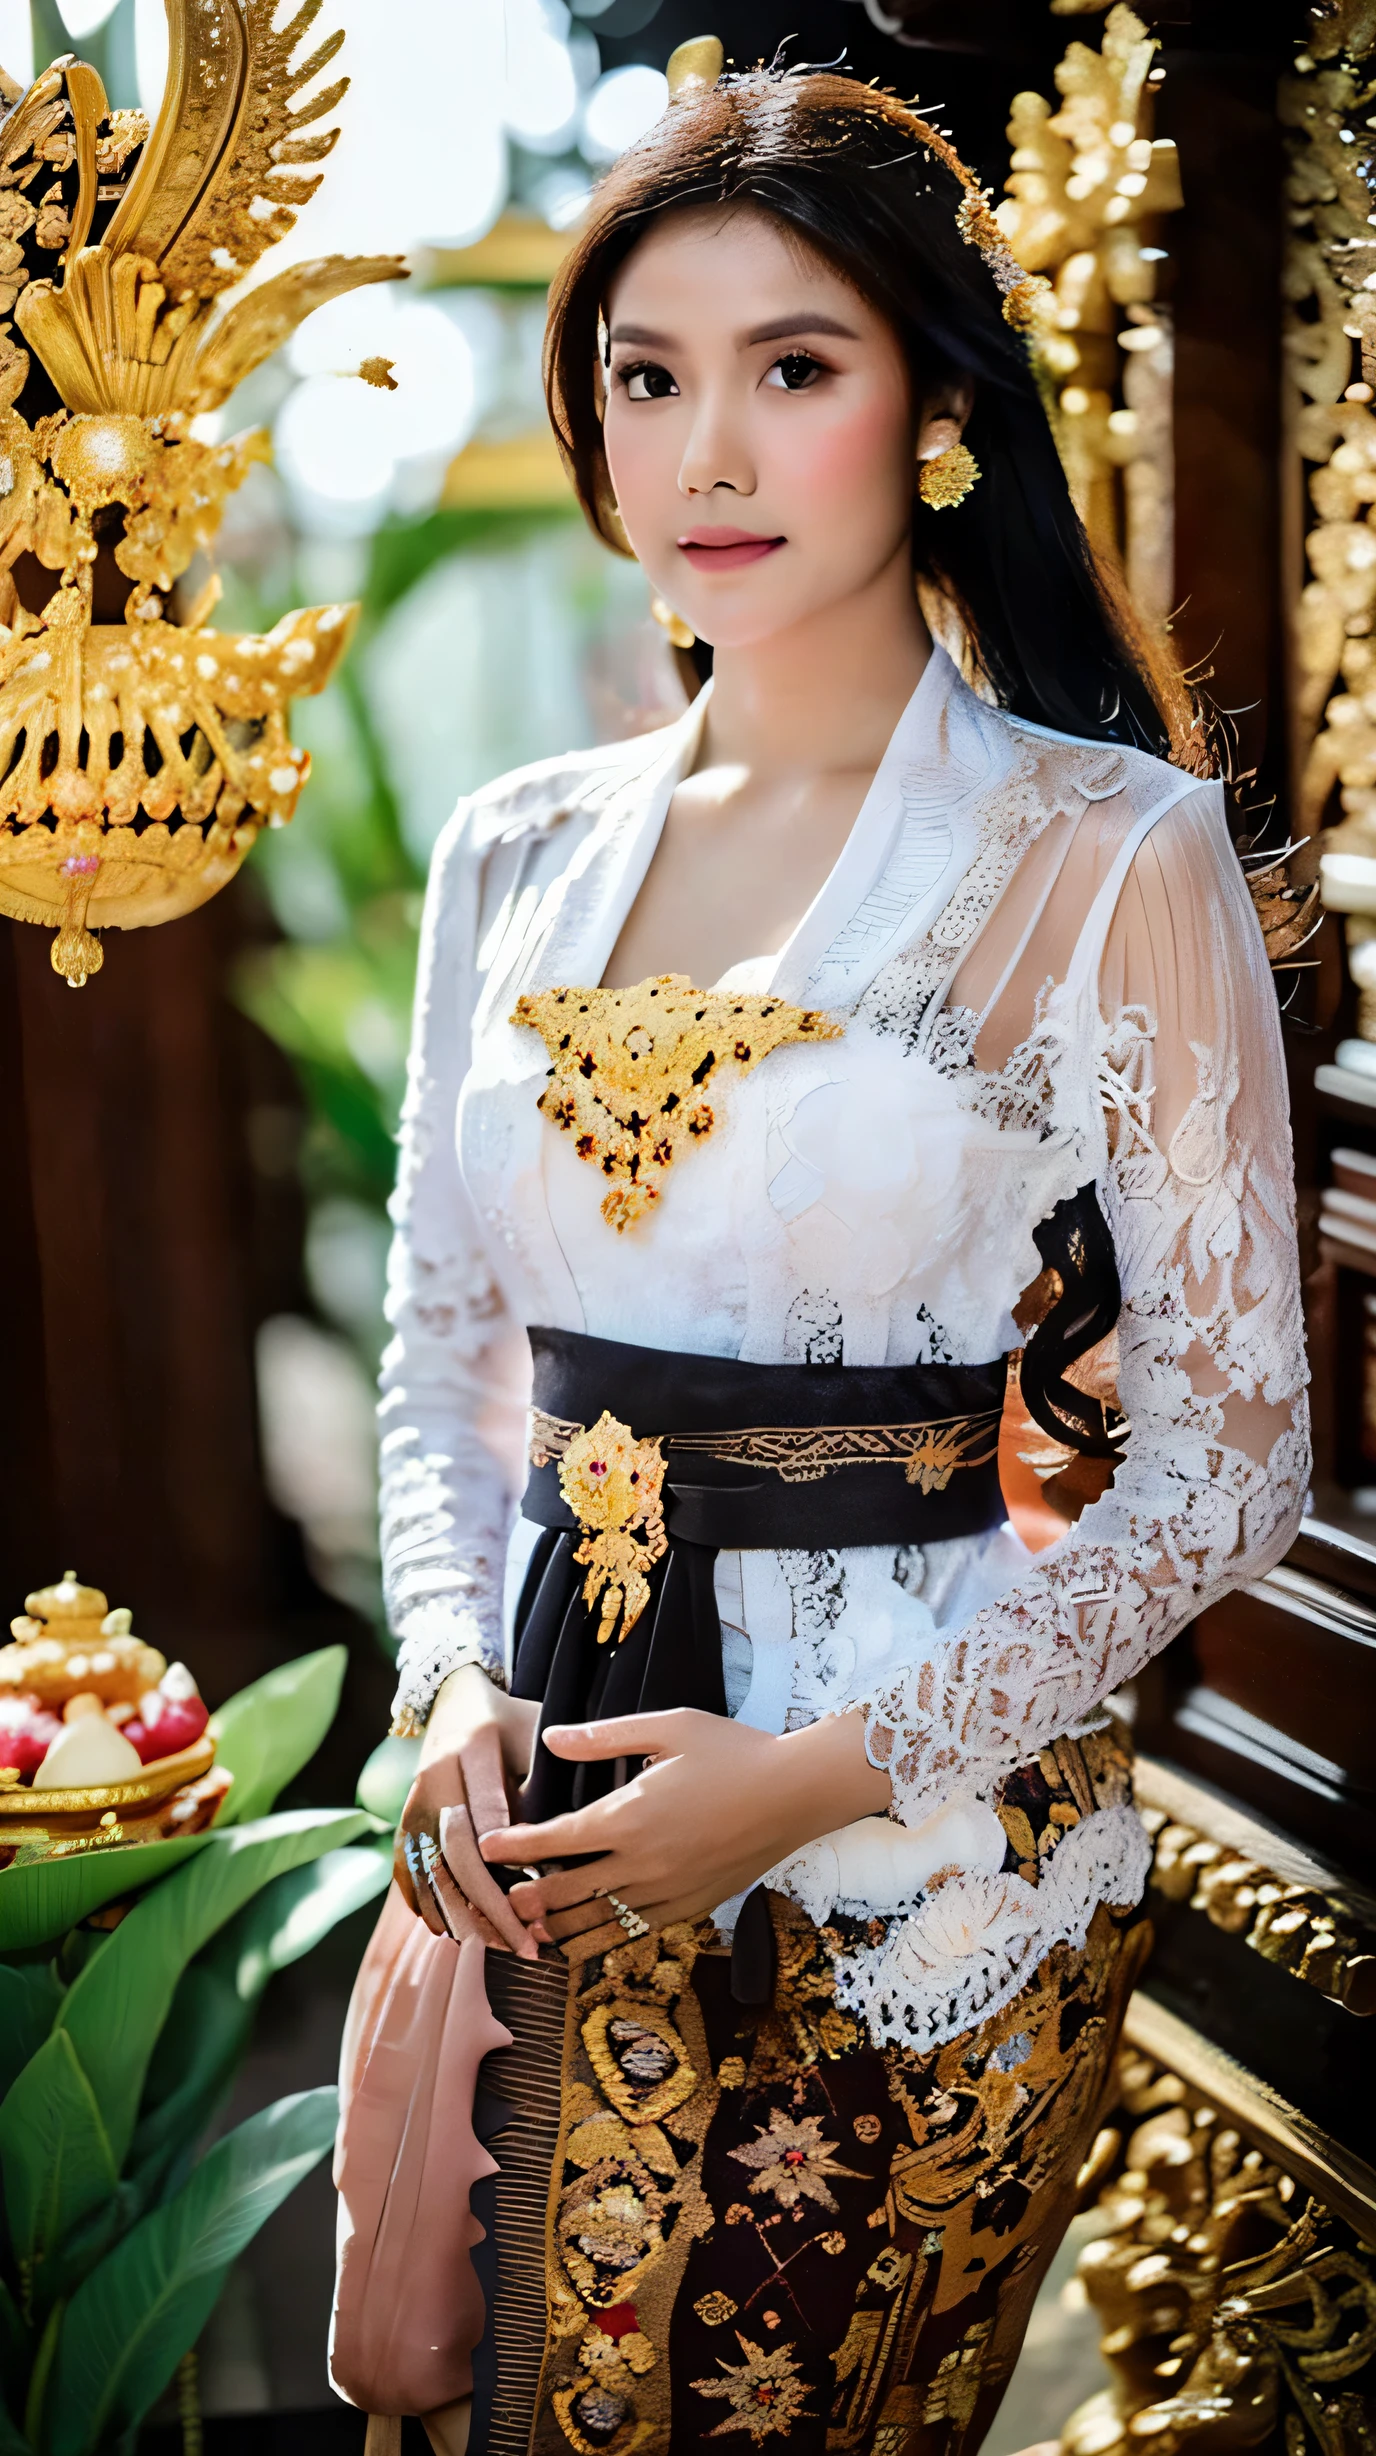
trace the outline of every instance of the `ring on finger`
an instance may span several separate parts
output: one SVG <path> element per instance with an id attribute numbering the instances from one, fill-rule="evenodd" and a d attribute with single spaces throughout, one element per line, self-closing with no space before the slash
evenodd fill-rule
<path id="1" fill-rule="evenodd" d="M 636 1910 L 612 1893 L 604 1892 L 603 1897 L 610 1905 L 618 1922 L 630 1940 L 636 1940 L 650 1933 L 650 1924 Z"/>

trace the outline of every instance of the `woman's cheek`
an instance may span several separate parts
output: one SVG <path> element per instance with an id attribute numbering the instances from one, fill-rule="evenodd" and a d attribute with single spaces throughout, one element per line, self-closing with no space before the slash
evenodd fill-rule
<path id="1" fill-rule="evenodd" d="M 906 418 L 900 420 L 888 404 L 877 404 L 790 438 L 782 447 L 776 473 L 786 489 L 786 501 L 796 505 L 799 525 L 815 526 L 819 518 L 853 535 L 857 521 L 866 533 L 904 526 L 911 516 L 912 479 Z"/>
<path id="2" fill-rule="evenodd" d="M 604 442 L 613 491 L 624 525 L 638 549 L 664 527 L 666 509 L 672 523 L 677 526 L 679 452 L 668 419 L 646 419 L 636 423 L 618 418 L 609 410 L 604 431 Z"/>

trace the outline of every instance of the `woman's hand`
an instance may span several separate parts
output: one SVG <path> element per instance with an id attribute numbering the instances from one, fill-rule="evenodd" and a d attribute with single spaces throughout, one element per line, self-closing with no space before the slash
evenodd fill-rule
<path id="1" fill-rule="evenodd" d="M 700 1915 L 753 1884 L 774 1865 L 815 1837 L 890 1805 L 890 1778 L 867 1762 L 860 1715 L 833 1717 L 781 1738 L 699 1710 L 681 1710 L 548 1729 L 543 1743 L 561 1758 L 588 1760 L 645 1755 L 651 1760 L 631 1782 L 589 1807 L 535 1826 L 507 1827 L 505 1818 L 480 1838 L 485 1860 L 518 1866 L 574 1854 L 601 1853 L 592 1863 L 556 1871 L 513 1886 L 509 1901 L 539 1941 L 560 1941 L 606 1924 L 608 1895 L 640 1912 L 653 1927 Z"/>
<path id="2" fill-rule="evenodd" d="M 481 1863 L 473 1836 L 509 1826 L 511 1807 L 527 1774 L 538 1721 L 538 1706 L 500 1690 L 475 1663 L 452 1672 L 439 1689 L 426 1726 L 419 1767 L 401 1816 L 393 1872 L 404 1897 L 436 1935 L 467 1931 L 464 1905 L 474 1915 L 485 1941 L 533 1958 L 538 1948 L 499 1885 Z"/>

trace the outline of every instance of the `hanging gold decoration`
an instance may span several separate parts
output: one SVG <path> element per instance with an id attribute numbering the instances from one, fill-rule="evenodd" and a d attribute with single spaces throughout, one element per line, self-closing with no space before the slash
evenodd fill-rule
<path id="1" fill-rule="evenodd" d="M 717 1122 L 709 1094 L 725 1076 L 743 1076 L 782 1043 L 841 1037 L 842 1028 L 817 1010 L 800 1010 L 776 999 L 697 991 L 685 976 L 667 974 L 624 989 L 559 988 L 520 998 L 511 1020 L 539 1031 L 552 1059 L 551 1079 L 538 1104 L 548 1120 L 573 1137 L 578 1154 L 614 1182 L 600 1207 L 607 1222 L 622 1232 L 651 1209 L 660 1197 L 665 1174 L 682 1147 L 708 1137 Z"/>
<path id="2" fill-rule="evenodd" d="M 1073 40 L 1055 73 L 1060 108 L 1033 91 L 1014 96 L 1007 133 L 1014 149 L 1005 200 L 996 207 L 997 222 L 1020 263 L 1051 278 L 1054 293 L 1035 325 L 1036 353 L 1060 408 L 1059 439 L 1073 495 L 1097 547 L 1123 563 L 1133 599 L 1146 620 L 1162 624 L 1172 609 L 1173 456 L 1170 419 L 1172 339 L 1167 313 L 1156 301 L 1159 223 L 1182 204 L 1175 145 L 1152 137 L 1154 37 L 1122 0 L 1108 12 L 1100 50 Z"/>
<path id="3" fill-rule="evenodd" d="M 608 1643 L 620 1616 L 619 1643 L 634 1627 L 649 1600 L 648 1570 L 668 1549 L 661 1511 L 665 1462 L 657 1439 L 638 1440 L 629 1428 L 604 1410 L 596 1424 L 571 1439 L 557 1468 L 561 1490 L 585 1537 L 573 1558 L 589 1570 L 582 1593 L 589 1612 L 601 1603 L 597 1643 Z"/>
<path id="4" fill-rule="evenodd" d="M 276 0 L 167 0 L 170 46 L 163 105 L 151 134 L 142 113 L 110 110 L 98 75 L 70 56 L 53 63 L 22 96 L 6 81 L 0 135 L 0 912 L 54 928 L 53 965 L 75 987 L 101 966 L 100 926 L 146 926 L 192 910 L 230 879 L 262 827 L 289 821 L 310 765 L 286 732 L 287 701 L 322 689 L 345 647 L 355 609 L 340 605 L 290 613 L 267 637 L 222 635 L 207 627 L 220 588 L 213 577 L 184 605 L 177 585 L 217 533 L 226 498 L 269 448 L 263 431 L 211 445 L 193 430 L 317 306 L 359 284 L 404 276 L 400 259 L 330 257 L 300 264 L 223 305 L 313 194 L 338 131 L 317 127 L 346 89 L 340 79 L 296 103 L 340 48 L 341 33 L 298 58 L 322 0 L 309 0 L 279 30 Z"/>

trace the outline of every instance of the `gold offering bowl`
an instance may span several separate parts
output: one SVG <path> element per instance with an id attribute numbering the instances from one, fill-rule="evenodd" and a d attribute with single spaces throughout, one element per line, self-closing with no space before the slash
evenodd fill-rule
<path id="1" fill-rule="evenodd" d="M 139 1773 L 119 1782 L 69 1788 L 33 1787 L 6 1769 L 0 1769 L 0 1848 L 44 1836 L 55 1842 L 87 1834 L 112 1841 L 122 1839 L 121 1820 L 130 1816 L 137 1822 L 209 1773 L 216 1758 L 216 1741 L 207 1730 L 185 1748 L 145 1765 Z M 82 1584 L 70 1570 L 59 1581 L 27 1595 L 24 1614 L 10 1622 L 16 1648 L 3 1650 L 13 1658 L 19 1649 L 42 1649 L 42 1676 L 50 1683 L 54 1675 L 82 1689 L 116 1669 L 114 1658 L 122 1649 L 126 1694 L 140 1676 L 152 1680 L 166 1668 L 162 1655 L 133 1637 L 128 1610 L 110 1611 L 105 1593 Z M 25 1685 L 23 1657 L 0 1688 Z M 54 1710 L 61 1712 L 60 1694 L 53 1699 Z"/>
<path id="2" fill-rule="evenodd" d="M 117 1784 L 69 1789 L 38 1789 L 20 1784 L 0 1785 L 0 1839 L 6 1824 L 16 1818 L 58 1837 L 94 1831 L 108 1814 L 117 1821 L 124 1815 L 160 1804 L 183 1786 L 200 1779 L 210 1770 L 216 1755 L 216 1743 L 206 1732 L 188 1747 L 146 1766 L 139 1777 Z"/>

